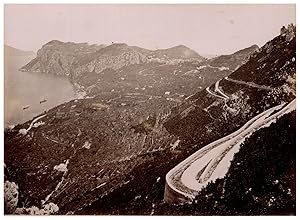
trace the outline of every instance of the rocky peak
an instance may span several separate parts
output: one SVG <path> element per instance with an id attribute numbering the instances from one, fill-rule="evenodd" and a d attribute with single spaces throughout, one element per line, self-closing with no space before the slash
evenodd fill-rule
<path id="1" fill-rule="evenodd" d="M 206 59 L 205 58 L 200 56 L 197 52 L 183 45 L 180 45 L 166 49 L 161 49 L 154 51 L 153 50 L 153 54 L 159 57 L 163 57 L 164 56 L 169 58 L 178 59 L 194 59 L 192 58 L 198 59 L 202 61 Z"/>
<path id="2" fill-rule="evenodd" d="M 58 40 L 52 40 L 50 41 L 43 46 L 52 45 L 58 45 L 63 44 L 63 42 Z"/>
<path id="3" fill-rule="evenodd" d="M 281 36 L 285 36 L 287 41 L 290 41 L 295 37 L 296 33 L 296 28 L 294 24 L 292 23 L 290 24 L 289 24 L 287 28 L 284 26 L 281 28 L 280 33 Z"/>
<path id="4" fill-rule="evenodd" d="M 252 45 L 252 46 L 245 48 L 234 53 L 229 55 L 223 55 L 213 58 L 210 61 L 209 59 L 209 64 L 214 67 L 218 67 L 220 68 L 224 67 L 225 68 L 229 68 L 230 70 L 234 70 L 238 68 L 241 64 L 246 63 L 252 54 L 259 50 L 259 47 L 256 45 Z"/>
<path id="5" fill-rule="evenodd" d="M 251 46 L 238 51 L 233 54 L 235 55 L 248 55 L 256 51 L 258 51 L 259 47 L 259 46 L 255 44 Z"/>

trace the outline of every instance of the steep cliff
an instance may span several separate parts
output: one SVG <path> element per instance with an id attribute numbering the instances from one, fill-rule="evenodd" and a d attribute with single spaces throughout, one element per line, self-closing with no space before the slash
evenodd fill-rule
<path id="1" fill-rule="evenodd" d="M 145 55 L 142 54 L 125 44 L 113 44 L 103 48 L 99 50 L 94 53 L 89 54 L 86 56 L 82 56 L 74 62 L 73 71 L 73 78 L 76 78 L 81 75 L 85 73 L 91 73 L 89 72 L 100 73 L 106 69 L 111 69 L 116 70 L 128 65 L 144 63 L 146 59 Z"/>
<path id="2" fill-rule="evenodd" d="M 38 72 L 59 75 L 65 75 L 70 76 L 71 72 L 72 66 L 76 60 L 83 56 L 93 53 L 103 47 L 103 45 L 90 45 L 83 43 L 78 44 L 70 42 L 66 43 L 61 42 L 56 40 L 53 40 L 44 45 L 37 53 L 37 57 L 20 69 L 21 71 L 30 72 Z"/>
<path id="3" fill-rule="evenodd" d="M 129 46 L 122 43 L 116 43 L 108 46 L 100 45 L 94 45 L 70 43 L 71 42 L 65 43 L 55 40 L 53 40 L 44 45 L 38 52 L 36 58 L 20 69 L 23 71 L 28 71 L 46 73 L 60 75 L 66 75 L 76 81 L 77 78 L 87 73 L 101 73 L 103 70 L 108 69 L 116 70 L 129 65 L 138 64 L 149 62 L 170 62 L 174 61 L 179 62 L 195 60 L 200 61 L 205 60 L 201 56 L 194 51 L 182 45 L 167 49 L 153 51 L 133 46 Z"/>

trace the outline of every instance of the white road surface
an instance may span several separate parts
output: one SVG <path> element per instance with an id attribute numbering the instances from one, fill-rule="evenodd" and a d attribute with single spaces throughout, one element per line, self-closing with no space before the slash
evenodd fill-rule
<path id="1" fill-rule="evenodd" d="M 214 181 L 218 178 L 223 178 L 226 174 L 230 166 L 230 162 L 233 158 L 234 154 L 239 151 L 241 143 L 254 132 L 264 127 L 268 126 L 282 116 L 296 109 L 296 99 L 295 99 L 287 105 L 283 104 L 274 107 L 267 110 L 248 121 L 243 127 L 229 135 L 222 138 L 204 147 L 183 161 L 166 174 L 167 183 L 171 189 L 187 198 L 193 199 L 203 187 L 205 187 L 209 182 Z M 277 110 L 276 114 L 273 112 Z"/>
<path id="2" fill-rule="evenodd" d="M 224 93 L 220 90 L 219 86 L 220 80 L 218 80 L 215 84 L 215 92 L 217 92 L 226 99 L 230 98 Z"/>
<path id="3" fill-rule="evenodd" d="M 209 94 L 222 99 L 226 99 L 224 97 L 216 94 L 211 91 L 210 90 L 208 86 L 206 89 L 206 90 Z"/>

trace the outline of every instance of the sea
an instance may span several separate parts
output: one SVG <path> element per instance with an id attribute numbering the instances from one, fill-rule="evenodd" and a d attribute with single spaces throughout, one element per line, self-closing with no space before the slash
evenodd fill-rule
<path id="1" fill-rule="evenodd" d="M 11 55 L 5 57 L 4 68 L 4 128 L 11 127 L 23 123 L 52 108 L 65 102 L 78 98 L 75 87 L 71 83 L 66 77 L 34 72 L 22 72 L 18 70 L 36 56 L 32 55 L 23 55 L 15 56 Z"/>

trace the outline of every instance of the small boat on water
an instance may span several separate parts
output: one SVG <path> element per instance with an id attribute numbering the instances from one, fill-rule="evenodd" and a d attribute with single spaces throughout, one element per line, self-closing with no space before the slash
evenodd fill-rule
<path id="1" fill-rule="evenodd" d="M 40 103 L 41 104 L 47 101 L 47 99 L 43 99 L 45 100 L 41 100 Z"/>
<path id="2" fill-rule="evenodd" d="M 28 109 L 30 106 L 24 106 L 23 109 L 24 110 Z"/>

